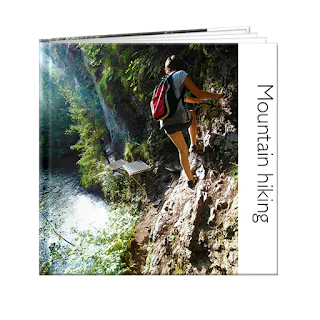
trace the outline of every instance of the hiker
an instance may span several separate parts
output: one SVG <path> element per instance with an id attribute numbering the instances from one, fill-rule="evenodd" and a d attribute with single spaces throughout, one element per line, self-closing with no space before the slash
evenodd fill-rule
<path id="1" fill-rule="evenodd" d="M 184 94 L 187 89 L 191 91 L 197 98 L 186 97 L 180 100 L 176 111 L 172 117 L 160 121 L 160 126 L 166 133 L 178 149 L 181 166 L 185 172 L 188 180 L 188 185 L 190 188 L 194 188 L 193 175 L 190 168 L 188 156 L 188 148 L 184 137 L 182 131 L 188 129 L 191 141 L 190 152 L 197 152 L 197 143 L 196 139 L 197 129 L 197 124 L 196 113 L 194 110 L 185 108 L 184 103 L 201 104 L 205 102 L 200 99 L 214 98 L 219 99 L 223 97 L 223 94 L 216 94 L 207 92 L 200 89 L 193 83 L 189 75 L 184 71 L 185 67 L 183 60 L 180 57 L 173 55 L 168 57 L 165 63 L 165 73 L 168 74 L 174 73 L 172 77 L 173 88 L 177 98 Z"/>

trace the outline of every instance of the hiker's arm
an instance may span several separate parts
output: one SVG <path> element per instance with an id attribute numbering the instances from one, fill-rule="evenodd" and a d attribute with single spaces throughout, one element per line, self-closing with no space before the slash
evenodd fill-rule
<path id="1" fill-rule="evenodd" d="M 189 76 L 187 76 L 184 81 L 184 85 L 198 98 L 201 99 L 210 98 L 214 98 L 219 99 L 223 97 L 223 94 L 217 94 L 204 91 L 198 88 L 193 82 Z M 187 99 L 186 102 L 188 102 Z"/>
<path id="2" fill-rule="evenodd" d="M 196 104 L 200 104 L 204 103 L 204 100 L 203 100 L 196 98 L 186 96 L 184 101 L 187 103 Z"/>

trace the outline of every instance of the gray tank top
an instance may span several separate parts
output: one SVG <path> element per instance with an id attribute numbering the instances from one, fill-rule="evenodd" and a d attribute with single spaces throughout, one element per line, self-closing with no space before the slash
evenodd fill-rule
<path id="1" fill-rule="evenodd" d="M 172 117 L 160 121 L 160 129 L 164 126 L 182 123 L 186 123 L 190 121 L 191 119 L 191 114 L 190 110 L 186 109 L 183 101 L 184 99 L 183 97 L 179 102 L 175 113 Z M 189 75 L 183 70 L 180 70 L 175 72 L 172 76 L 172 81 L 174 92 L 177 98 L 179 99 L 183 93 L 185 88 L 184 83 L 185 78 Z"/>

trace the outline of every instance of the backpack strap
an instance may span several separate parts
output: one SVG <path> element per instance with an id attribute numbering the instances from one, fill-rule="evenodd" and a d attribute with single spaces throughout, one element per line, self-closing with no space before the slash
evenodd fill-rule
<path id="1" fill-rule="evenodd" d="M 184 87 L 182 92 L 180 98 L 179 98 L 177 103 L 181 102 L 180 101 L 184 96 L 187 90 L 188 89 L 184 86 L 186 85 L 183 85 Z M 172 78 L 170 79 L 172 87 L 175 87 L 173 83 L 173 81 L 172 77 L 175 72 L 178 72 L 176 71 L 172 72 L 170 75 L 166 76 L 169 78 L 170 77 Z M 183 105 L 185 105 L 184 101 L 183 100 Z"/>
<path id="2" fill-rule="evenodd" d="M 186 93 L 187 89 L 184 85 L 184 87 L 182 93 L 178 101 L 178 104 L 182 98 L 183 99 Z M 184 99 L 182 102 L 183 102 L 183 105 L 185 105 Z"/>

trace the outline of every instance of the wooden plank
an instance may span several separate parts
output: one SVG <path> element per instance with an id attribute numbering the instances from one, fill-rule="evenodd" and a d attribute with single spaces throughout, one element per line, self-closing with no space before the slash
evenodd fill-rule
<path id="1" fill-rule="evenodd" d="M 108 164 L 108 167 L 109 165 L 112 169 L 113 170 L 114 170 L 118 169 L 122 167 L 126 164 L 128 163 L 128 162 L 122 159 L 118 160 Z"/>
<path id="2" fill-rule="evenodd" d="M 128 163 L 124 165 L 123 164 L 123 168 L 127 171 L 130 176 L 133 175 L 137 174 L 151 170 L 151 167 L 143 162 L 141 161 L 133 161 L 135 162 Z"/>

